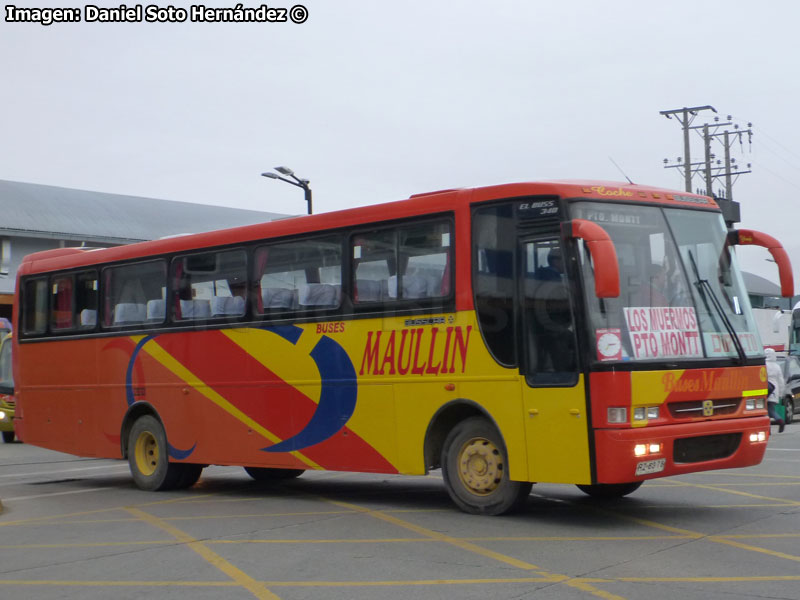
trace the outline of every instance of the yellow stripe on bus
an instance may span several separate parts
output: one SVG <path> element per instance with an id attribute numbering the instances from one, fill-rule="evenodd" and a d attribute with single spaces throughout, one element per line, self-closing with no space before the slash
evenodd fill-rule
<path id="1" fill-rule="evenodd" d="M 151 340 L 142 347 L 145 352 L 186 383 L 235 418 L 273 443 L 283 441 L 239 409 L 207 385 L 198 377 L 165 350 L 155 341 L 155 340 Z M 322 467 L 301 453 L 293 450 L 291 454 L 313 469 L 322 470 Z M 135 343 L 139 343 L 145 336 L 131 336 Z"/>
<path id="2" fill-rule="evenodd" d="M 763 396 L 767 395 L 768 391 L 767 389 L 759 389 L 755 390 L 746 390 L 742 392 L 742 397 Z"/>

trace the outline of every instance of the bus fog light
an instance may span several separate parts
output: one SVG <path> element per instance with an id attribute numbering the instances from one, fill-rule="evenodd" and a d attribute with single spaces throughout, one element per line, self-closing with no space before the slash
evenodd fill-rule
<path id="1" fill-rule="evenodd" d="M 659 407 L 655 406 L 657 407 L 648 407 L 647 410 L 647 419 L 658 419 L 659 417 Z"/>
<path id="2" fill-rule="evenodd" d="M 607 410 L 607 419 L 609 423 L 627 423 L 627 409 L 623 407 L 609 407 Z"/>
<path id="3" fill-rule="evenodd" d="M 751 443 L 762 442 L 766 441 L 766 434 L 763 430 L 758 432 L 754 432 L 749 435 L 749 439 Z"/>
<path id="4" fill-rule="evenodd" d="M 641 421 L 646 420 L 646 410 L 643 406 L 634 408 L 633 417 L 634 421 Z"/>
<path id="5" fill-rule="evenodd" d="M 661 452 L 661 444 L 654 443 L 650 443 L 652 444 L 649 444 L 649 453 L 651 454 L 655 454 Z"/>
<path id="6" fill-rule="evenodd" d="M 639 457 L 644 456 L 647 454 L 647 446 L 644 444 L 637 444 L 634 448 L 634 452 L 635 456 Z"/>

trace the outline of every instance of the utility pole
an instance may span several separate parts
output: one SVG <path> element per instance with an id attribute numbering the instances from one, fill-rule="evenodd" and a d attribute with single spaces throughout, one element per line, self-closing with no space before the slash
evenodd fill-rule
<path id="1" fill-rule="evenodd" d="M 692 193 L 692 170 L 689 133 L 691 124 L 699 112 L 705 110 L 710 110 L 716 113 L 714 106 L 706 105 L 705 106 L 689 107 L 678 109 L 660 111 L 660 113 L 670 119 L 674 116 L 681 125 L 683 129 L 684 141 L 684 155 L 683 159 L 685 183 L 685 191 Z"/>

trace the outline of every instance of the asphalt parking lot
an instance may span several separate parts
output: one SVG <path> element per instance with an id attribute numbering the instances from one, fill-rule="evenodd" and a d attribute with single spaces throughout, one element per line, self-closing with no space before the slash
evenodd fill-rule
<path id="1" fill-rule="evenodd" d="M 76 458 L 16 443 L 0 445 L 0 599 L 41 599 L 214 598 L 323 599 L 620 598 L 675 599 L 800 598 L 800 424 L 771 438 L 765 462 L 750 469 L 710 472 L 652 481 L 626 499 L 603 503 L 589 499 L 573 486 L 536 484 L 524 511 L 508 517 L 478 517 L 460 513 L 449 501 L 438 472 L 426 478 L 327 472 L 307 473 L 297 480 L 274 485 L 252 482 L 240 468 L 210 467 L 195 487 L 181 492 L 149 493 L 134 488 L 125 462 Z"/>

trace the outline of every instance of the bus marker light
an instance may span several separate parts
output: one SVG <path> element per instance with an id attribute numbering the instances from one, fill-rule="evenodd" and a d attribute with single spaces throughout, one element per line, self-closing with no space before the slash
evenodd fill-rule
<path id="1" fill-rule="evenodd" d="M 447 383 L 446 385 L 445 383 L 445 390 L 448 391 L 455 391 L 456 388 L 455 384 L 451 383 Z"/>
<path id="2" fill-rule="evenodd" d="M 627 423 L 627 408 L 623 407 L 609 407 L 607 410 L 607 419 L 609 423 Z"/>

